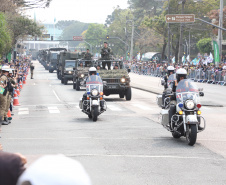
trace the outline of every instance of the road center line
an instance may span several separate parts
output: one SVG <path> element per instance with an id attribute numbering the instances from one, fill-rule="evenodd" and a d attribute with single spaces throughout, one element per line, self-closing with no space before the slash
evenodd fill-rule
<path id="1" fill-rule="evenodd" d="M 60 98 L 59 98 L 54 90 L 53 91 L 54 95 L 55 95 L 59 102 L 61 102 Z"/>

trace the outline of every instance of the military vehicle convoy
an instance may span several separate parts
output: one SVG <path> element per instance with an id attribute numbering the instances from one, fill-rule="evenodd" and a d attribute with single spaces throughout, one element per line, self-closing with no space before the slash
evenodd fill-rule
<path id="1" fill-rule="evenodd" d="M 56 70 L 57 60 L 57 55 L 62 51 L 67 51 L 67 49 L 65 48 L 51 48 L 48 50 L 47 57 L 47 71 L 48 69 L 51 74 L 54 70 Z"/>
<path id="2" fill-rule="evenodd" d="M 102 66 L 102 69 L 96 71 L 98 72 L 104 83 L 104 87 L 103 92 L 104 90 L 104 95 L 108 96 L 111 94 L 119 94 L 120 99 L 125 97 L 126 100 L 131 100 L 132 94 L 130 83 L 130 78 L 128 74 L 129 71 L 130 73 L 130 69 L 125 69 L 122 61 L 110 60 L 100 60 L 102 61 L 97 61 L 98 65 Z M 105 66 L 105 64 L 111 68 L 107 70 L 103 67 L 103 63 Z M 118 66 L 117 68 L 115 67 Z"/>
<path id="3" fill-rule="evenodd" d="M 74 80 L 73 79 L 73 71 L 74 69 L 77 65 L 77 59 L 81 58 L 81 55 L 79 53 L 69 52 L 63 51 L 65 52 L 60 52 L 59 56 L 58 54 L 57 66 L 56 64 L 57 72 L 57 77 L 62 81 L 60 82 L 67 86 L 68 81 Z"/>
<path id="4" fill-rule="evenodd" d="M 80 90 L 80 86 L 85 87 L 86 84 L 85 84 L 87 76 L 88 76 L 88 72 L 89 68 L 94 66 L 94 61 L 90 60 L 84 60 L 82 59 L 77 61 L 77 66 L 75 66 L 73 76 L 73 89 Z"/>

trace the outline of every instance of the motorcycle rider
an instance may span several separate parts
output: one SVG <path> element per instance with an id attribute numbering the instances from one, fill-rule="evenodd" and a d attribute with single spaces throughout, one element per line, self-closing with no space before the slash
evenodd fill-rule
<path id="1" fill-rule="evenodd" d="M 171 96 L 171 103 L 174 100 L 176 100 L 176 90 L 178 83 L 182 80 L 187 79 L 187 71 L 185 69 L 181 68 L 177 70 L 176 73 L 176 79 L 171 85 L 173 94 L 175 95 Z M 176 104 L 172 104 L 170 105 L 169 114 L 169 124 L 170 126 L 172 116 L 176 113 Z"/>
<path id="2" fill-rule="evenodd" d="M 165 101 L 166 94 L 166 90 L 168 87 L 168 79 L 170 75 L 174 74 L 175 70 L 176 69 L 172 66 L 168 66 L 167 69 L 167 73 L 163 78 L 162 85 L 164 85 L 164 89 L 162 97 L 162 108 L 165 108 L 164 99 Z"/>
<path id="3" fill-rule="evenodd" d="M 89 76 L 96 75 L 97 75 L 97 71 L 95 67 L 91 67 L 90 69 L 89 67 L 89 74 L 87 78 L 87 79 L 91 77 Z M 83 95 L 82 102 L 85 100 L 87 100 L 87 93 L 86 91 Z M 104 110 L 104 106 L 103 102 L 100 102 L 101 110 Z M 85 106 L 84 109 L 86 109 Z"/>

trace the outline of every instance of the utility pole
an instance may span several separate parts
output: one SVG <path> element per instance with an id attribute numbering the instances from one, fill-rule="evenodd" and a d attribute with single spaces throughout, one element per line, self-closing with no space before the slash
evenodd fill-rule
<path id="1" fill-rule="evenodd" d="M 222 49 L 222 30 L 220 29 L 218 29 L 218 39 L 219 51 L 219 55 L 220 55 L 219 57 L 221 63 Z M 219 27 L 223 27 L 223 0 L 220 0 L 220 6 L 219 21 Z M 216 66 L 219 67 L 219 63 L 216 63 Z"/>
<path id="2" fill-rule="evenodd" d="M 180 33 L 179 48 L 179 54 L 178 59 L 179 57 L 179 63 L 181 64 L 182 63 L 183 49 L 183 29 L 184 23 L 180 23 Z M 186 0 L 182 0 L 182 7 L 181 14 L 184 14 L 184 7 Z"/>
<path id="3" fill-rule="evenodd" d="M 171 62 L 170 57 L 170 25 L 168 22 L 168 64 L 172 63 Z M 170 14 L 170 9 L 169 8 L 170 8 L 169 4 L 169 0 L 168 0 L 168 14 Z"/>
<path id="4" fill-rule="evenodd" d="M 134 19 L 132 19 L 132 29 L 131 42 L 130 55 L 130 61 L 132 61 L 133 57 L 133 44 L 134 30 Z"/>

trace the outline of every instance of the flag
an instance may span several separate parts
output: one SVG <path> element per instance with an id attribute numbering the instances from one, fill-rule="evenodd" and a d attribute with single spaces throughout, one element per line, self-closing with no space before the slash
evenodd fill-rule
<path id="1" fill-rule="evenodd" d="M 214 58 L 216 63 L 219 63 L 220 61 L 219 53 L 219 49 L 218 45 L 216 41 L 213 41 L 214 51 Z"/>
<path id="2" fill-rule="evenodd" d="M 0 87 L 0 94 L 3 94 L 5 90 L 4 88 Z"/>
<path id="3" fill-rule="evenodd" d="M 182 63 L 185 64 L 186 62 L 185 56 L 183 56 L 182 59 Z"/>
<path id="4" fill-rule="evenodd" d="M 172 59 L 172 62 L 175 63 L 175 55 Z"/>
<path id="5" fill-rule="evenodd" d="M 187 61 L 190 62 L 190 57 L 189 54 L 186 58 Z"/>
<path id="6" fill-rule="evenodd" d="M 196 65 L 198 64 L 200 59 L 195 58 L 195 60 L 194 58 L 191 62 L 191 64 Z"/>

